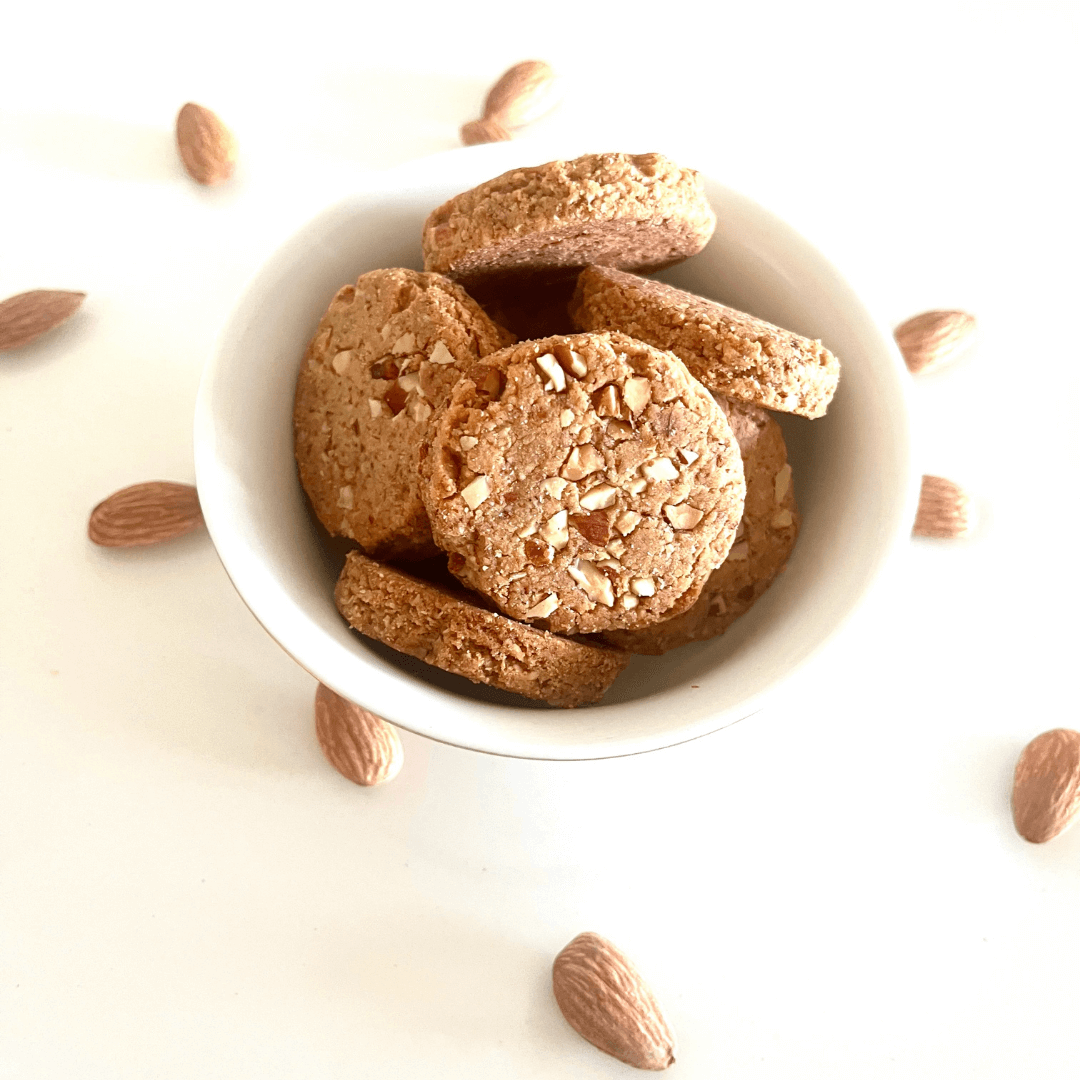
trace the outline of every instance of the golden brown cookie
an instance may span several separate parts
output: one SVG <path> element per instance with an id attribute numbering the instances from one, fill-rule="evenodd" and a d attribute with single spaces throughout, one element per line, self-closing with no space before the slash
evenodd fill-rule
<path id="1" fill-rule="evenodd" d="M 586 334 L 524 342 L 486 358 L 464 377 L 435 421 L 421 456 L 422 493 L 437 544 L 449 553 L 450 572 L 515 619 L 539 622 L 559 634 L 645 627 L 692 605 L 710 572 L 725 559 L 743 509 L 744 487 L 739 449 L 721 409 L 677 358 L 620 334 Z"/>
<path id="2" fill-rule="evenodd" d="M 753 406 L 717 399 L 728 418 L 742 454 L 746 486 L 745 511 L 726 561 L 712 573 L 696 603 L 682 614 L 641 631 L 610 631 L 602 635 L 606 641 L 630 652 L 657 655 L 693 641 L 707 640 L 724 632 L 736 618 L 748 611 L 783 569 L 796 540 L 799 524 L 785 444 L 778 423 L 766 412 Z"/>
<path id="3" fill-rule="evenodd" d="M 464 591 L 446 589 L 351 551 L 334 592 L 338 610 L 354 629 L 420 660 L 465 678 L 558 706 L 569 707 L 597 702 L 628 662 L 628 654 L 604 646 L 570 640 L 512 620 L 477 605 Z"/>
<path id="4" fill-rule="evenodd" d="M 295 451 L 302 483 L 319 520 L 333 534 L 354 538 L 367 552 L 386 558 L 418 559 L 437 554 L 417 485 L 418 450 L 434 410 L 444 404 L 462 372 L 482 357 L 512 342 L 514 337 L 494 324 L 462 288 L 439 275 L 403 269 L 373 270 L 337 292 L 307 350 L 298 378 L 294 411 Z"/>
<path id="5" fill-rule="evenodd" d="M 435 210 L 424 223 L 422 242 L 426 269 L 444 273 L 471 286 L 493 276 L 524 273 L 564 273 L 591 263 L 648 271 L 672 265 L 700 251 L 712 235 L 716 220 L 697 172 L 679 167 L 660 154 L 632 155 L 608 152 L 511 171 L 456 196 Z"/>
<path id="6" fill-rule="evenodd" d="M 578 327 L 591 331 L 620 331 L 678 355 L 696 378 L 716 393 L 757 406 L 814 418 L 823 416 L 838 386 L 840 361 L 821 344 L 715 302 L 664 284 L 601 266 L 591 266 L 580 274 L 570 311 Z"/>

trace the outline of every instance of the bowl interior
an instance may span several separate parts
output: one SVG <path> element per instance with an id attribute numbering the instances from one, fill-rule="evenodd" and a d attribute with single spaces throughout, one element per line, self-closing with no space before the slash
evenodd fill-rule
<path id="1" fill-rule="evenodd" d="M 910 529 L 914 504 L 904 370 L 893 347 L 840 275 L 793 229 L 745 197 L 710 180 L 707 190 L 721 223 L 704 253 L 660 275 L 671 282 L 820 340 L 842 358 L 841 384 L 827 417 L 814 421 L 781 416 L 803 528 L 788 567 L 755 607 L 721 637 L 660 656 L 635 658 L 598 707 L 557 711 L 451 676 L 361 637 L 347 627 L 333 604 L 333 588 L 346 549 L 319 529 L 307 508 L 293 459 L 291 415 L 296 374 L 306 345 L 335 290 L 367 270 L 393 266 L 422 268 L 419 240 L 423 219 L 443 200 L 510 167 L 549 160 L 515 143 L 454 151 L 393 171 L 318 216 L 274 254 L 246 288 L 205 370 L 196 412 L 195 444 L 197 484 L 209 530 L 231 580 L 260 623 L 308 671 L 331 688 L 409 730 L 464 747 L 524 757 L 585 758 L 640 752 L 697 737 L 757 711 L 765 694 L 821 647 L 858 604 L 894 546 Z"/>

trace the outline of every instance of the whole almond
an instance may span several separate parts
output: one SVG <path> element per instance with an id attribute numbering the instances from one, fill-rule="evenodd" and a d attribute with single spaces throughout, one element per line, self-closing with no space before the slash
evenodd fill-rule
<path id="1" fill-rule="evenodd" d="M 212 111 L 194 103 L 187 103 L 181 109 L 176 120 L 176 137 L 180 157 L 188 174 L 201 185 L 214 186 L 231 178 L 235 167 L 237 152 L 236 140 L 230 131 Z"/>
<path id="2" fill-rule="evenodd" d="M 320 747 L 331 765 L 346 778 L 361 786 L 373 786 L 393 779 L 401 769 L 403 762 L 403 748 L 396 729 L 376 715 L 346 700 L 321 683 L 316 691 L 315 706 L 316 734 Z"/>
<path id="3" fill-rule="evenodd" d="M 1043 843 L 1057 836 L 1071 825 L 1080 811 L 1080 733 L 1069 729 L 1054 729 L 1039 735 L 1025 747 L 1016 765 L 1012 793 L 1012 814 L 1017 833 L 1032 843 Z"/>
<path id="4" fill-rule="evenodd" d="M 587 932 L 576 936 L 557 956 L 553 965 L 553 990 L 558 1005 L 567 1021 L 580 1035 L 599 1049 L 636 1068 L 660 1072 L 675 1062 L 675 1039 L 654 996 L 631 961 L 610 942 L 596 934 Z"/>
<path id="5" fill-rule="evenodd" d="M 495 119 L 480 119 L 469 122 L 462 126 L 460 133 L 462 143 L 467 146 L 500 141 L 508 141 L 512 139 L 512 134 Z"/>
<path id="6" fill-rule="evenodd" d="M 32 290 L 11 297 L 0 303 L 0 351 L 12 350 L 27 344 L 71 317 L 81 305 L 86 295 L 82 292 L 47 290 Z"/>
<path id="7" fill-rule="evenodd" d="M 968 535 L 971 530 L 971 515 L 970 498 L 962 488 L 952 481 L 932 475 L 923 475 L 919 501 L 913 531 L 914 535 L 942 539 L 957 539 Z"/>
<path id="8" fill-rule="evenodd" d="M 935 311 L 923 313 L 909 319 L 896 328 L 894 336 L 909 369 L 914 373 L 930 370 L 946 363 L 958 356 L 971 340 L 976 327 L 975 317 L 962 311 Z"/>
<path id="9" fill-rule="evenodd" d="M 528 60 L 514 65 L 505 72 L 492 87 L 487 96 L 483 111 L 483 119 L 496 120 L 504 127 L 512 131 L 532 123 L 548 113 L 558 104 L 559 98 L 558 82 L 552 67 L 544 61 Z"/>
<path id="10" fill-rule="evenodd" d="M 191 532 L 204 524 L 196 489 L 192 485 L 162 481 L 151 481 L 121 489 L 96 506 L 90 516 L 88 530 L 89 539 L 98 545 L 110 547 L 131 547 L 157 544 Z"/>

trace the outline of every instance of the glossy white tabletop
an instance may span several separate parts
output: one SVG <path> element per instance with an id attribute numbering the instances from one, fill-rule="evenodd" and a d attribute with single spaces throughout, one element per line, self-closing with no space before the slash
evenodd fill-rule
<path id="1" fill-rule="evenodd" d="M 1077 424 L 1073 416 L 1078 229 L 1072 152 L 1076 19 L 1069 5 L 916 4 L 880 10 L 832 2 L 717 8 L 666 25 L 609 5 L 431 7 L 329 5 L 284 19 L 232 1 L 173 9 L 61 3 L 6 12 L 0 89 L 0 298 L 36 287 L 86 290 L 86 306 L 65 328 L 0 364 L 0 1078 L 186 1078 L 599 1078 L 631 1075 L 572 1034 L 550 997 L 550 959 L 575 933 L 590 928 L 622 944 L 648 976 L 680 1039 L 672 1078 L 989 1080 L 1071 1076 L 1078 1066 L 1080 829 L 1038 848 L 1014 835 L 1007 808 L 1012 767 L 1023 744 L 1050 726 L 1080 726 L 1075 704 Z M 541 132 L 639 152 L 659 143 L 693 146 L 701 167 L 790 221 L 835 262 L 888 324 L 930 307 L 963 307 L 979 316 L 982 340 L 964 363 L 914 383 L 922 469 L 958 479 L 975 493 L 983 523 L 970 543 L 912 542 L 872 604 L 764 713 L 695 743 L 630 759 L 565 764 L 496 759 L 405 736 L 406 767 L 385 789 L 356 789 L 326 765 L 313 738 L 313 682 L 262 631 L 232 589 L 205 534 L 147 551 L 102 551 L 84 538 L 88 510 L 112 490 L 143 479 L 192 480 L 191 418 L 202 363 L 245 281 L 300 224 L 375 170 L 451 146 L 499 71 L 527 55 L 547 58 L 566 75 L 566 103 Z M 214 107 L 238 135 L 242 164 L 229 187 L 205 192 L 184 177 L 171 144 L 172 118 L 186 99 Z"/>

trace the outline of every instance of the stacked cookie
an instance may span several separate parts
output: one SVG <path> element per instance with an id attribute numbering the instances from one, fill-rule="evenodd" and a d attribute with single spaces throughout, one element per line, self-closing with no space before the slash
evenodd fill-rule
<path id="1" fill-rule="evenodd" d="M 333 534 L 356 540 L 336 588 L 337 607 L 355 629 L 440 668 L 550 704 L 571 706 L 598 701 L 633 653 L 658 653 L 721 633 L 761 595 L 786 563 L 799 527 L 781 430 L 766 409 L 821 417 L 838 384 L 838 362 L 821 344 L 642 276 L 700 252 L 716 223 L 698 175 L 658 155 L 604 154 L 513 171 L 452 199 L 429 215 L 422 236 L 426 271 L 378 269 L 337 292 L 300 367 L 295 406 L 295 445 L 301 480 L 318 519 Z M 430 571 L 433 555 L 454 576 L 443 581 Z"/>

